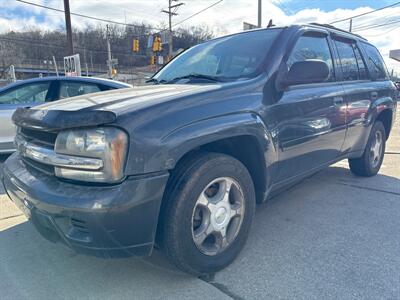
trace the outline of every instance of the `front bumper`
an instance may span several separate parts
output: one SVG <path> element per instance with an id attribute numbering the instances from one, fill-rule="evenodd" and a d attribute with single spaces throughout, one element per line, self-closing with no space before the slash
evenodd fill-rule
<path id="1" fill-rule="evenodd" d="M 61 242 L 79 253 L 104 257 L 120 257 L 136 255 L 150 255 L 153 248 L 159 212 L 164 191 L 168 178 L 168 173 L 161 173 L 153 176 L 129 177 L 120 184 L 109 186 L 84 185 L 62 181 L 53 176 L 47 175 L 25 164 L 17 153 L 9 157 L 3 166 L 2 182 L 9 197 L 25 214 L 45 238 L 54 242 Z"/>

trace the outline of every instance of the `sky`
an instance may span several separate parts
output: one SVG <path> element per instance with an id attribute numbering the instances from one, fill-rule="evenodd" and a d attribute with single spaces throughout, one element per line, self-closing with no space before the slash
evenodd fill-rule
<path id="1" fill-rule="evenodd" d="M 277 25 L 303 24 L 313 22 L 328 23 L 370 11 L 397 2 L 397 0 L 263 0 L 262 10 L 263 26 L 267 25 L 270 18 Z M 165 26 L 168 20 L 167 15 L 161 12 L 168 4 L 168 0 L 70 0 L 70 7 L 72 12 L 88 15 L 120 22 L 144 22 L 159 27 Z M 400 21 L 400 4 L 353 20 L 354 32 L 361 35 L 378 47 L 385 60 L 389 70 L 394 69 L 400 76 L 400 63 L 389 58 L 389 49 L 400 49 L 400 23 L 386 24 L 395 21 Z M 183 27 L 196 26 L 206 26 L 218 36 L 241 31 L 244 22 L 257 24 L 257 6 L 258 0 L 223 0 L 222 2 L 202 13 L 179 25 Z M 36 28 L 47 30 L 65 30 L 63 13 L 53 11 L 29 5 L 13 0 L 0 0 L 0 32 L 15 31 L 22 31 L 27 29 Z M 178 15 L 173 18 L 174 24 L 218 1 L 216 0 L 181 0 L 185 3 L 179 8 Z M 79 29 L 98 24 L 100 22 L 75 16 L 72 16 L 72 27 Z M 63 0 L 25 0 L 32 2 L 56 8 L 63 9 Z M 334 23 L 338 28 L 349 29 L 349 21 Z M 377 24 L 384 24 L 384 26 L 369 29 L 365 27 Z"/>

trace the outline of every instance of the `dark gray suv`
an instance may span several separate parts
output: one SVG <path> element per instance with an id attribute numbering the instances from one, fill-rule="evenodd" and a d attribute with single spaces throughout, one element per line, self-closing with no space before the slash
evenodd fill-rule
<path id="1" fill-rule="evenodd" d="M 5 161 L 2 181 L 9 196 L 26 214 L 41 233 L 49 240 L 61 242 L 78 252 L 107 257 L 151 254 L 156 243 L 173 263 L 183 270 L 197 275 L 218 271 L 231 263 L 241 250 L 249 233 L 256 205 L 265 201 L 274 193 L 313 173 L 342 159 L 349 159 L 351 172 L 361 176 L 373 176 L 380 170 L 385 150 L 385 145 L 394 121 L 396 105 L 396 88 L 389 79 L 385 65 L 377 49 L 362 37 L 327 26 L 312 24 L 308 25 L 255 30 L 218 38 L 193 47 L 179 55 L 150 79 L 146 87 L 112 91 L 63 100 L 27 109 L 19 108 L 12 117 L 19 130 L 15 141 L 18 151 Z"/>

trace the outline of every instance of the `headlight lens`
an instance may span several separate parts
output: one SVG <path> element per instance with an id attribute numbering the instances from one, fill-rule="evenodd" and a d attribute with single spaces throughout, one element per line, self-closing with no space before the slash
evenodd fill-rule
<path id="1" fill-rule="evenodd" d="M 110 127 L 97 128 L 76 130 L 68 130 L 60 132 L 57 137 L 55 145 L 55 152 L 61 154 L 84 157 L 99 158 L 103 161 L 103 169 L 94 171 L 86 170 L 80 170 L 61 167 L 55 167 L 55 176 L 76 180 L 92 182 L 103 182 L 112 183 L 120 181 L 123 177 L 123 172 L 128 146 L 128 138 L 126 133 L 118 128 Z"/>

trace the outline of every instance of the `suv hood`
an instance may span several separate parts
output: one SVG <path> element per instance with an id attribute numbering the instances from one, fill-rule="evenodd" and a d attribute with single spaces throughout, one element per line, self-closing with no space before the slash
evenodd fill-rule
<path id="1" fill-rule="evenodd" d="M 20 108 L 13 114 L 13 120 L 16 125 L 26 127 L 49 131 L 56 131 L 69 128 L 85 126 L 92 126 L 114 122 L 119 115 L 131 111 L 139 110 L 160 103 L 208 91 L 219 89 L 221 86 L 217 84 L 207 85 L 185 85 L 155 85 L 131 88 L 129 89 L 120 89 L 104 92 L 90 94 L 61 100 L 37 106 L 33 108 Z"/>

